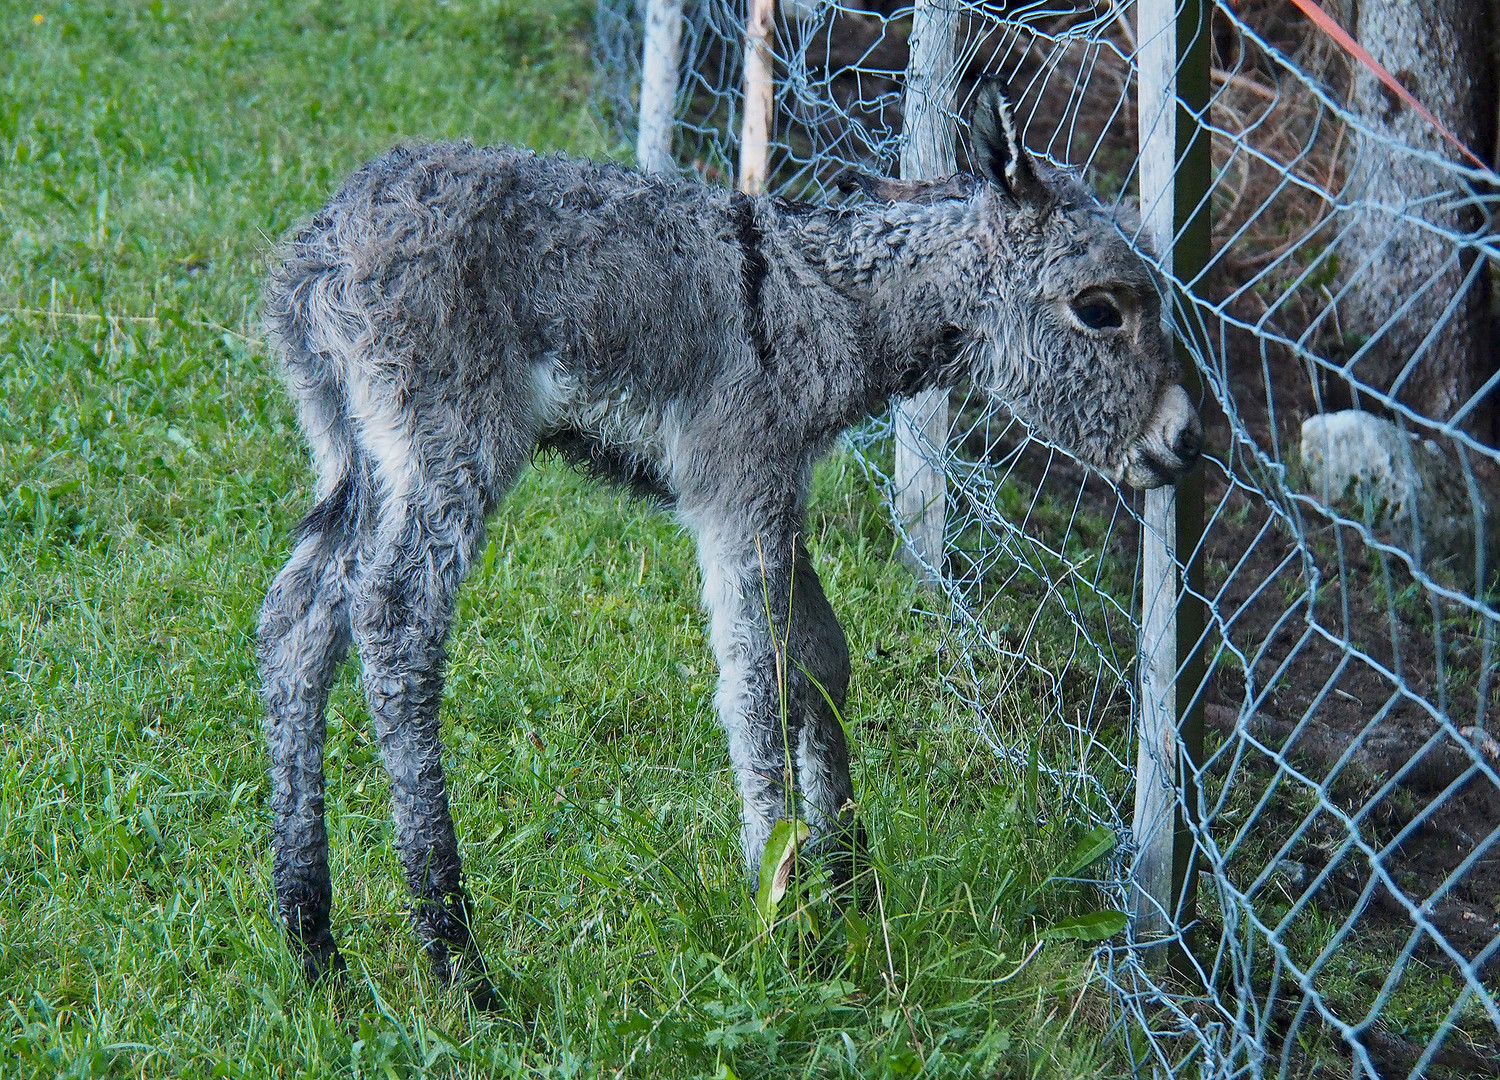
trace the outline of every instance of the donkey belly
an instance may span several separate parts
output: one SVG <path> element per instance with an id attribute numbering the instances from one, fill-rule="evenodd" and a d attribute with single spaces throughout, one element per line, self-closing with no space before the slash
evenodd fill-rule
<path id="1" fill-rule="evenodd" d="M 544 434 L 539 441 L 539 449 L 556 453 L 570 464 L 591 476 L 624 487 L 635 497 L 655 503 L 668 510 L 675 504 L 675 497 L 652 462 L 629 448 L 611 447 L 594 436 L 574 430 L 559 430 Z"/>

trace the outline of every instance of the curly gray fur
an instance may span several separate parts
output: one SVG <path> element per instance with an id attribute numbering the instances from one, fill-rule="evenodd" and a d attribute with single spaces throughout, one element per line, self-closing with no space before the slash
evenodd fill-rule
<path id="1" fill-rule="evenodd" d="M 323 816 L 323 709 L 336 668 L 353 642 L 392 791 L 395 835 L 422 940 L 440 975 L 480 972 L 441 765 L 438 715 L 446 639 L 459 586 L 483 539 L 486 518 L 540 446 L 670 505 L 696 538 L 711 640 L 721 671 L 717 704 L 743 800 L 743 857 L 752 876 L 773 823 L 795 811 L 848 872 L 857 830 L 841 710 L 849 676 L 848 647 L 802 542 L 808 470 L 841 431 L 897 395 L 966 381 L 999 396 L 1034 427 L 1109 474 L 1141 485 L 1172 481 L 1196 456 L 1199 429 L 1159 326 L 1158 284 L 1112 217 L 1074 178 L 1036 164 L 1014 138 L 1003 93 L 988 88 L 973 123 L 983 175 L 915 186 L 865 180 L 874 199 L 839 208 L 808 206 L 516 149 L 440 144 L 400 147 L 355 172 L 326 206 L 290 236 L 264 290 L 263 315 L 314 454 L 318 499 L 289 562 L 272 584 L 261 615 L 259 652 L 272 763 L 276 890 L 281 913 L 311 979 L 342 966 L 329 925 L 330 884 Z"/>

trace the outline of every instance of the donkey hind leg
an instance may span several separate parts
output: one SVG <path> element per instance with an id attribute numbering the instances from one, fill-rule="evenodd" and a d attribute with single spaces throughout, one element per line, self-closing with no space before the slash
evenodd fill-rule
<path id="1" fill-rule="evenodd" d="M 469 990 L 475 1003 L 485 1008 L 495 1000 L 470 928 L 470 908 L 461 880 L 461 866 L 442 768 L 439 721 L 446 639 L 459 587 L 484 533 L 484 502 L 475 488 L 425 476 L 415 482 L 410 498 L 393 500 L 385 509 L 381 540 L 351 611 L 353 632 L 363 669 L 364 685 L 383 761 L 390 775 L 395 841 L 414 904 L 412 920 L 438 979 L 455 982 L 466 969 L 475 976 Z"/>
<path id="2" fill-rule="evenodd" d="M 331 886 L 324 816 L 324 713 L 329 691 L 350 641 L 348 607 L 360 554 L 361 487 L 347 475 L 307 518 L 302 538 L 268 592 L 260 615 L 258 654 L 266 713 L 266 737 L 270 753 L 275 845 L 273 873 L 279 911 L 309 982 L 345 969 L 329 925 Z"/>

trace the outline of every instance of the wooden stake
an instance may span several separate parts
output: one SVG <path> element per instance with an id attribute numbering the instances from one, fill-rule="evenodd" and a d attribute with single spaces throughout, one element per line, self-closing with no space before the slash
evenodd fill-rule
<path id="1" fill-rule="evenodd" d="M 637 149 L 637 164 L 645 172 L 670 173 L 677 171 L 672 146 L 676 120 L 676 99 L 678 91 L 683 0 L 648 0 L 646 7 Z"/>
<path id="2" fill-rule="evenodd" d="M 931 179 L 952 175 L 956 170 L 953 110 L 954 41 L 959 17 L 955 0 L 918 0 L 914 8 L 904 105 L 904 137 L 900 166 L 901 179 Z M 897 402 L 894 407 L 896 507 L 910 542 L 902 557 L 930 585 L 943 576 L 946 485 L 941 456 L 946 447 L 949 431 L 948 388 L 936 388 Z"/>
<path id="3" fill-rule="evenodd" d="M 748 194 L 757 195 L 764 190 L 774 105 L 774 91 L 771 42 L 774 32 L 775 0 L 751 0 L 747 19 L 744 63 L 743 108 L 738 189 Z"/>

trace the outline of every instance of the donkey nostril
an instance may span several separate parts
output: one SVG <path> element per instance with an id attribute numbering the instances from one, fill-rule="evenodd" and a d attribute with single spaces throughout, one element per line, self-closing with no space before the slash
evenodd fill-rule
<path id="1" fill-rule="evenodd" d="M 1202 434 L 1201 427 L 1195 423 L 1190 423 L 1181 430 L 1172 447 L 1173 454 L 1185 462 L 1193 462 L 1197 457 L 1202 447 Z"/>

